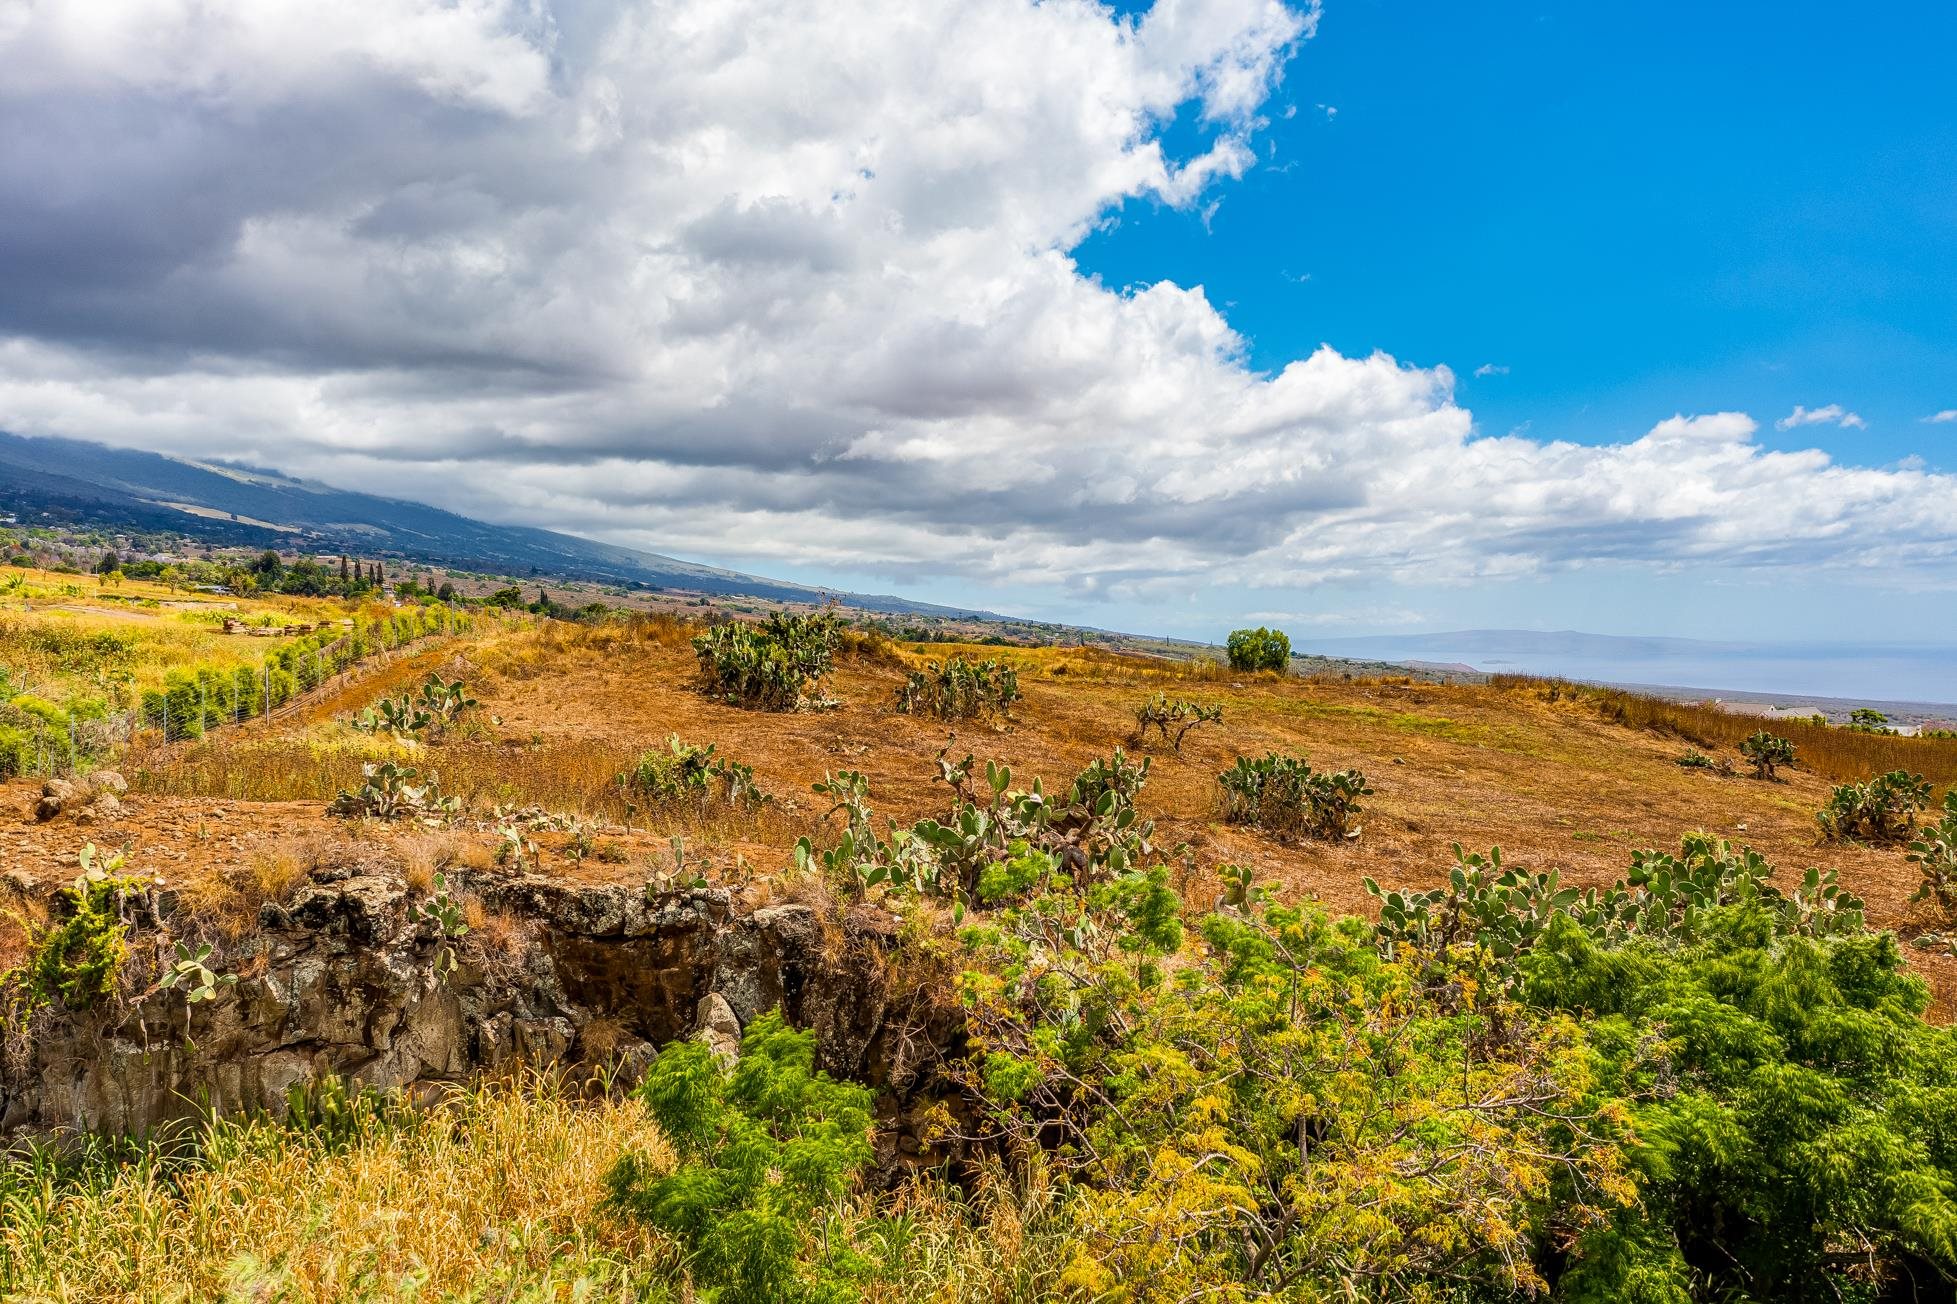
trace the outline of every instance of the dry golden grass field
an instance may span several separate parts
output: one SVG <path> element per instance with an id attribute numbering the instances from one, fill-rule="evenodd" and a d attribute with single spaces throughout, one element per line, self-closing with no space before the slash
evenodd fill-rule
<path id="1" fill-rule="evenodd" d="M 586 819 L 604 838 L 606 855 L 572 859 L 565 834 L 540 836 L 546 866 L 565 875 L 630 877 L 673 864 L 675 836 L 688 862 L 765 894 L 801 835 L 833 839 L 810 783 L 846 768 L 868 776 L 876 815 L 904 823 L 945 812 L 947 791 L 933 778 L 939 750 L 1009 763 L 1017 787 L 1037 776 L 1061 786 L 1089 759 L 1134 744 L 1135 708 L 1154 691 L 1221 706 L 1223 722 L 1194 730 L 1180 753 L 1150 744 L 1153 770 L 1141 804 L 1165 856 L 1187 843 L 1186 896 L 1206 905 L 1222 861 L 1254 865 L 1260 879 L 1356 913 L 1370 906 L 1360 881 L 1427 887 L 1444 879 L 1455 842 L 1588 886 L 1622 875 L 1634 847 L 1674 848 L 1684 832 L 1701 829 L 1756 846 L 1790 878 L 1810 865 L 1836 868 L 1878 924 L 1919 932 L 1932 922 L 1908 901 L 1917 877 L 1902 851 L 1822 844 L 1813 815 L 1836 782 L 1900 765 L 1924 773 L 1941 789 L 1957 775 L 1957 742 L 1874 737 L 1790 726 L 1802 763 L 1773 782 L 1676 765 L 1689 745 L 1737 763 L 1736 742 L 1759 723 L 1706 710 L 1529 681 L 1467 686 L 1234 675 L 1218 667 L 1070 649 L 963 648 L 1016 663 L 1025 695 L 1007 727 L 948 726 L 894 710 L 894 690 L 925 651 L 860 639 L 843 651 L 827 687 L 843 704 L 833 711 L 770 715 L 721 704 L 698 692 L 688 627 L 664 616 L 590 626 L 544 623 L 405 654 L 314 697 L 301 712 L 126 757 L 132 791 L 119 818 L 85 833 L 100 844 L 128 844 L 134 862 L 218 903 L 272 890 L 309 858 L 350 851 L 427 860 L 485 855 L 494 834 L 353 827 L 322 817 L 326 800 L 358 779 L 361 760 L 392 756 L 439 776 L 442 787 L 485 815 L 493 805 L 532 805 Z M 1215 776 L 1238 755 L 1302 753 L 1318 768 L 1360 768 L 1374 789 L 1356 842 L 1288 844 L 1220 820 Z M 613 779 L 640 752 L 675 734 L 749 765 L 773 802 L 754 815 L 646 812 L 628 806 Z M 481 705 L 471 726 L 438 744 L 407 750 L 346 727 L 352 711 L 433 671 L 464 679 Z M 0 826 L 0 861 L 43 878 L 68 872 L 84 830 L 15 814 Z M 1916 954 L 1946 1018 L 1957 1001 L 1957 963 Z M 26 812 L 35 788 L 16 782 L 3 793 L 8 810 Z"/>

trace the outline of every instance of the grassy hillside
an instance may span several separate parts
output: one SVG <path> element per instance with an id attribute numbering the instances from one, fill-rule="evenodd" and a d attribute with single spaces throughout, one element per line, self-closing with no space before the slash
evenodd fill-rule
<path id="1" fill-rule="evenodd" d="M 1233 675 L 1213 664 L 1162 661 L 1091 650 L 870 643 L 841 659 L 828 687 L 845 705 L 835 712 L 760 713 L 713 701 L 698 691 L 688 625 L 657 618 L 589 626 L 550 623 L 475 642 L 439 662 L 416 658 L 276 729 L 217 732 L 209 741 L 136 756 L 130 774 L 166 811 L 177 801 L 295 802 L 295 820 L 357 779 L 361 762 L 400 754 L 394 743 L 347 729 L 345 719 L 371 696 L 436 669 L 465 678 L 483 707 L 475 736 L 452 739 L 425 756 L 446 789 L 475 804 L 531 804 L 697 841 L 696 853 L 781 870 L 796 838 L 832 831 L 809 787 L 830 771 L 853 769 L 867 776 L 878 815 L 906 824 L 940 811 L 944 795 L 931 758 L 946 747 L 1056 782 L 1119 746 L 1151 758 L 1147 812 L 1160 823 L 1160 845 L 1188 844 L 1197 863 L 1247 862 L 1266 878 L 1345 910 L 1366 907 L 1361 879 L 1424 887 L 1444 879 L 1455 842 L 1593 884 L 1621 874 L 1631 848 L 1671 845 L 1699 828 L 1753 844 L 1778 864 L 1835 866 L 1885 922 L 1908 923 L 1915 871 L 1899 852 L 1820 844 L 1814 814 L 1836 782 L 1906 765 L 1942 788 L 1957 778 L 1957 741 L 1884 737 L 1791 725 L 1803 762 L 1771 783 L 1677 765 L 1688 748 L 1738 763 L 1737 743 L 1758 724 L 1719 712 L 1528 680 L 1479 685 Z M 1323 769 L 1360 768 L 1372 783 L 1361 837 L 1347 844 L 1283 843 L 1221 820 L 1216 775 L 1237 757 L 1277 751 L 1304 755 Z M 693 810 L 632 810 L 615 777 L 673 733 L 753 767 L 759 786 L 783 800 L 748 823 L 721 816 L 704 824 Z M 948 724 L 895 711 L 894 696 L 910 667 L 959 653 L 1014 663 L 1025 696 L 1008 725 Z M 1135 743 L 1135 710 L 1157 691 L 1219 705 L 1224 720 L 1192 730 L 1180 751 Z"/>
<path id="2" fill-rule="evenodd" d="M 1957 778 L 1957 742 L 1783 725 L 1799 759 L 1772 779 L 1751 778 L 1737 747 L 1758 721 L 1530 679 L 1450 686 L 1399 679 L 1302 679 L 1082 649 L 900 644 L 845 630 L 810 710 L 756 711 L 702 690 L 694 627 L 658 615 L 578 625 L 511 620 L 388 650 L 261 717 L 176 742 L 141 734 L 115 759 L 133 786 L 120 811 L 87 833 L 193 901 L 220 950 L 314 865 L 390 859 L 425 887 L 443 866 L 492 863 L 529 807 L 516 861 L 562 878 L 660 884 L 701 873 L 751 907 L 787 899 L 898 914 L 906 949 L 970 1020 L 969 1116 L 945 1125 L 984 1133 L 993 1160 L 879 1192 L 856 1182 L 848 1090 L 809 1082 L 789 1033 L 748 1030 L 752 1075 L 727 1080 L 673 1051 L 642 1094 L 581 1104 L 563 1079 L 485 1088 L 428 1109 L 362 1106 L 345 1125 L 219 1124 L 70 1166 L 15 1165 L 0 1183 L 0 1284 L 35 1298 L 688 1298 L 1036 1299 L 1345 1298 L 1880 1298 L 1903 1276 L 1957 1270 L 1957 1170 L 1939 1138 L 1957 1099 L 1957 961 L 1893 941 L 1945 927 L 1901 846 L 1822 841 L 1815 815 L 1838 783 L 1904 767 L 1943 791 Z M 134 628 L 147 675 L 232 654 L 201 608 L 158 595 L 52 592 L 42 578 L 0 618 L 0 650 L 50 646 L 47 630 Z M 1147 776 L 1079 809 L 1078 863 L 1022 842 L 982 855 L 956 895 L 952 853 L 925 851 L 908 830 L 952 818 L 962 784 L 1001 819 L 1039 775 L 1050 803 L 1117 750 Z M 1218 774 L 1273 751 L 1365 777 L 1351 836 L 1320 840 L 1234 820 Z M 1014 672 L 1011 709 L 947 721 L 900 699 L 912 676 L 956 654 Z M 322 820 L 326 806 L 379 762 L 413 766 L 461 808 L 441 818 Z M 49 884 L 73 877 L 78 831 L 58 821 L 0 828 L 5 863 Z M 435 675 L 475 700 L 447 725 L 391 731 L 360 715 Z M 1454 845 L 1604 896 L 1598 910 L 1494 892 Z M 1665 876 L 1725 875 L 1700 906 L 1658 903 L 1643 879 L 1612 896 L 1640 852 L 1665 853 Z M 742 1178 L 731 1138 L 766 1134 L 829 1175 L 799 1195 L 775 1160 Z M 1175 746 L 1138 735 L 1137 712 L 1157 694 L 1221 711 Z M 21 670 L 77 694 L 93 672 L 58 652 Z M 1800 884 L 1812 865 L 1862 901 L 1837 911 Z M 0 939 L 0 967 L 32 957 L 35 929 L 17 920 Z M 674 759 L 672 739 L 717 749 L 691 772 Z M 716 1227 L 763 1228 L 769 1240 L 730 1249 Z M 1380 894 L 1456 890 L 1459 900 L 1399 897 L 1382 924 Z M 743 1278 L 736 1262 L 773 1263 L 780 1278 Z M 17 780 L 3 800 L 24 808 L 35 789 Z M 741 1083 L 780 1103 L 754 1114 Z"/>
<path id="3" fill-rule="evenodd" d="M 278 712 L 350 670 L 433 636 L 452 636 L 476 625 L 478 616 L 444 607 L 398 608 L 383 602 L 284 597 L 254 598 L 107 576 L 78 576 L 13 567 L 0 580 L 0 777 L 29 773 L 48 775 L 115 761 L 132 747 L 175 742 Z"/>

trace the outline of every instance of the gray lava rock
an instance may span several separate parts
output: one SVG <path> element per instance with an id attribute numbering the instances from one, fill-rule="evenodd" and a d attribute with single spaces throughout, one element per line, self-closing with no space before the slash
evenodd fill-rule
<path id="1" fill-rule="evenodd" d="M 77 805 L 82 799 L 82 792 L 76 785 L 66 780 L 56 778 L 47 780 L 43 786 L 41 795 L 35 807 L 35 815 L 38 820 L 45 821 L 51 820 Z"/>
<path id="2" fill-rule="evenodd" d="M 698 1027 L 692 1039 L 705 1043 L 724 1068 L 732 1068 L 739 1058 L 742 1027 L 726 999 L 717 992 L 711 992 L 700 1001 L 698 1016 Z"/>
<path id="3" fill-rule="evenodd" d="M 395 869 L 355 862 L 353 873 L 318 873 L 289 900 L 261 908 L 255 933 L 219 947 L 212 967 L 237 979 L 192 1006 L 178 990 L 155 992 L 139 1008 L 111 1001 L 85 1012 L 59 1011 L 38 1022 L 24 1054 L 0 1061 L 0 1136 L 65 1128 L 141 1130 L 208 1108 L 283 1113 L 289 1090 L 333 1073 L 366 1087 L 418 1095 L 519 1064 L 544 1068 L 602 1054 L 614 1086 L 636 1083 L 662 1044 L 697 1037 L 724 1064 L 737 1059 L 744 1022 L 771 1008 L 815 1034 L 819 1066 L 907 1098 L 951 1089 L 919 1067 L 939 1062 L 960 1033 L 924 992 L 892 998 L 883 958 L 895 934 L 886 915 L 852 912 L 836 930 L 805 905 L 785 905 L 741 915 L 723 890 L 647 894 L 639 885 L 586 885 L 497 870 L 464 871 L 451 878 L 452 889 L 521 924 L 522 955 L 488 955 L 472 934 L 450 939 L 409 921 L 407 885 Z M 196 930 L 179 901 L 157 893 L 131 912 L 130 954 L 147 955 Z M 155 975 L 132 964 L 126 982 L 146 986 Z M 44 794 L 59 806 L 75 796 L 74 784 Z M 596 1021 L 605 1034 L 586 1041 L 583 1031 Z"/>
<path id="4" fill-rule="evenodd" d="M 128 792 L 128 785 L 124 777 L 117 771 L 106 769 L 94 771 L 87 777 L 86 784 L 91 795 L 110 794 L 120 797 Z"/>

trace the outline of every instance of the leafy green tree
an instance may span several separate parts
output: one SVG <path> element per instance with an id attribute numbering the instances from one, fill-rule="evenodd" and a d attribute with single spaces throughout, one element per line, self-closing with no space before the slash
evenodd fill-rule
<path id="1" fill-rule="evenodd" d="M 1847 728 L 1853 731 L 1880 734 L 1894 734 L 1896 730 L 1890 727 L 1888 715 L 1878 710 L 1864 707 L 1852 710 Z"/>
<path id="2" fill-rule="evenodd" d="M 299 596 L 323 596 L 331 591 L 332 581 L 330 572 L 316 562 L 308 558 L 301 558 L 288 567 L 279 575 L 277 587 L 279 592 Z"/>
<path id="3" fill-rule="evenodd" d="M 1229 662 L 1232 669 L 1247 672 L 1266 670 L 1282 672 L 1288 668 L 1291 654 L 1290 639 L 1283 632 L 1263 627 L 1252 629 L 1239 629 L 1230 634 L 1227 644 Z"/>

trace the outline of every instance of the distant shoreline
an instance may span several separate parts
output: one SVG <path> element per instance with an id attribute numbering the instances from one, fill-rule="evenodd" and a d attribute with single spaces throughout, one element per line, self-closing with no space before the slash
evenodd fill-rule
<path id="1" fill-rule="evenodd" d="M 1922 726 L 1957 727 L 1957 703 L 1685 686 L 1519 670 L 1484 670 L 1457 662 L 1444 663 L 1409 660 L 1391 663 L 1419 673 L 1484 681 L 1502 675 L 1565 681 L 1614 688 L 1683 703 L 1710 705 L 1736 714 L 1756 715 L 1768 718 L 1825 715 L 1832 722 L 1846 720 L 1854 709 L 1868 707 L 1885 713 L 1893 725 L 1911 732 Z"/>
<path id="2" fill-rule="evenodd" d="M 1697 702 L 1738 714 L 1756 715 L 1769 718 L 1823 714 L 1832 720 L 1846 719 L 1851 711 L 1860 707 L 1873 708 L 1890 717 L 1891 724 L 1911 731 L 1923 725 L 1957 726 L 1957 704 L 1759 692 L 1726 689 L 1716 690 L 1664 685 L 1617 683 L 1606 685 L 1677 701 Z"/>

